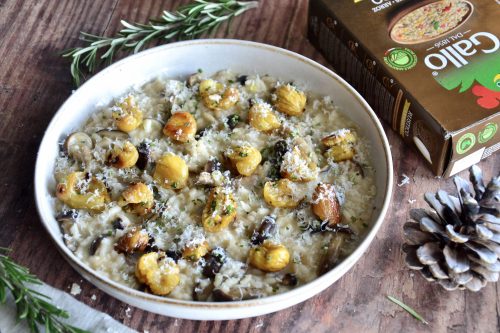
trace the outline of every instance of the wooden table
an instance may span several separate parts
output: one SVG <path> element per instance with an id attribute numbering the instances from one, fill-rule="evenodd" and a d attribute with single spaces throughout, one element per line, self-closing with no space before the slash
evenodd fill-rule
<path id="1" fill-rule="evenodd" d="M 452 189 L 450 180 L 436 179 L 425 166 L 421 157 L 405 146 L 398 136 L 387 127 L 387 134 L 392 147 L 395 171 L 393 202 L 383 226 L 365 256 L 340 280 L 321 294 L 293 307 L 273 314 L 244 320 L 209 322 L 183 320 L 160 316 L 131 307 L 105 294 L 81 278 L 61 257 L 39 221 L 33 197 L 33 182 L 34 164 L 39 143 L 52 116 L 72 91 L 68 61 L 58 56 L 61 50 L 78 45 L 78 31 L 109 35 L 118 30 L 120 18 L 143 23 L 148 17 L 158 16 L 162 9 L 171 9 L 187 1 L 152 1 L 112 0 L 101 1 L 59 0 L 0 0 L 0 185 L 2 196 L 0 203 L 0 246 L 11 247 L 13 257 L 50 285 L 68 291 L 73 281 L 81 285 L 82 293 L 76 297 L 92 307 L 105 312 L 138 331 L 166 332 L 331 332 L 335 331 L 352 332 L 418 332 L 422 331 L 451 332 L 500 332 L 500 297 L 498 284 L 490 284 L 479 293 L 463 291 L 446 292 L 441 287 L 429 284 L 420 276 L 405 268 L 403 255 L 400 249 L 403 239 L 402 228 L 411 207 L 424 206 L 422 196 L 425 191 L 434 191 L 441 187 Z M 328 65 L 322 57 L 305 38 L 308 0 L 262 0 L 259 8 L 235 20 L 229 32 L 222 29 L 218 37 L 245 39 L 267 43 L 289 49 Z M 385 295 L 393 295 L 416 309 L 430 322 L 430 327 L 419 323 L 400 308 L 387 300 Z M 500 153 L 480 164 L 488 178 L 499 171 Z M 397 186 L 404 173 L 410 177 L 410 184 L 401 187 Z"/>

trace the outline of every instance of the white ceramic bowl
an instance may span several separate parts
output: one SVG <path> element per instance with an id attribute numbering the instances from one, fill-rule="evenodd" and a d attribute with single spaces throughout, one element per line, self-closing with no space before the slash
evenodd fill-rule
<path id="1" fill-rule="evenodd" d="M 97 74 L 69 97 L 52 119 L 40 145 L 35 170 L 35 195 L 38 210 L 44 225 L 60 252 L 70 265 L 89 281 L 107 293 L 129 304 L 152 312 L 175 317 L 202 320 L 217 320 L 242 318 L 260 315 L 280 310 L 306 300 L 325 289 L 346 273 L 365 252 L 382 223 L 390 201 L 392 187 L 393 171 L 390 149 L 381 124 L 372 110 L 360 95 L 341 78 L 323 66 L 298 54 L 272 46 L 247 41 L 210 39 L 175 43 L 150 49 L 120 61 Z M 307 82 L 310 90 L 320 94 L 332 96 L 334 103 L 362 128 L 362 133 L 371 143 L 371 155 L 376 174 L 377 195 L 370 229 L 355 251 L 330 272 L 305 285 L 288 292 L 265 298 L 225 303 L 185 301 L 151 295 L 119 284 L 101 275 L 87 266 L 66 247 L 52 207 L 55 184 L 53 169 L 59 147 L 58 142 L 85 122 L 97 104 L 109 103 L 115 97 L 125 93 L 131 86 L 144 83 L 162 73 L 172 77 L 187 77 L 199 68 L 210 74 L 226 68 L 241 73 L 266 73 L 286 81 L 291 80 Z"/>

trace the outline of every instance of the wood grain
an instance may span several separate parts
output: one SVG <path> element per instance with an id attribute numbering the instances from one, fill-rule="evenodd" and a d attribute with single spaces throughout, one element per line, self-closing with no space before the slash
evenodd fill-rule
<path id="1" fill-rule="evenodd" d="M 105 294 L 81 278 L 60 256 L 39 221 L 32 193 L 34 165 L 38 146 L 45 129 L 53 115 L 72 90 L 68 62 L 58 55 L 61 50 L 78 44 L 78 31 L 112 34 L 118 30 L 120 19 L 143 22 L 149 17 L 157 16 L 164 9 L 171 9 L 186 1 L 157 1 L 107 0 L 103 1 L 53 0 L 26 1 L 0 0 L 0 188 L 3 194 L 0 204 L 1 231 L 0 246 L 12 247 L 15 260 L 27 266 L 45 282 L 66 291 L 73 282 L 80 283 L 83 291 L 77 298 L 90 306 L 108 313 L 118 320 L 139 331 L 160 332 L 374 332 L 420 332 L 425 331 L 448 332 L 500 332 L 500 296 L 497 284 L 491 284 L 478 293 L 464 291 L 446 292 L 441 288 L 427 283 L 424 279 L 405 268 L 400 247 L 403 241 L 402 228 L 411 207 L 424 206 L 423 193 L 443 187 L 452 190 L 451 180 L 436 179 L 412 150 L 405 146 L 396 134 L 386 127 L 394 158 L 395 182 L 392 205 L 384 225 L 366 254 L 343 278 L 319 295 L 303 303 L 277 313 L 244 320 L 208 322 L 183 320 L 156 315 L 133 308 Z M 283 47 L 302 54 L 328 66 L 323 57 L 310 45 L 305 36 L 308 2 L 304 0 L 261 0 L 259 8 L 235 20 L 228 32 L 222 28 L 216 37 L 247 39 Z M 393 295 L 416 309 L 430 322 L 429 327 L 419 323 L 400 308 L 386 300 L 385 295 Z M 488 178 L 499 171 L 500 155 L 496 154 L 487 161 L 480 164 Z M 410 184 L 398 187 L 403 174 L 410 176 Z"/>

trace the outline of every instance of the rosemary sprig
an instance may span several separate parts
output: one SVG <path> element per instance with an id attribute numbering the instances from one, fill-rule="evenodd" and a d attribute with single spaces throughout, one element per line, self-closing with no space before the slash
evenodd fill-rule
<path id="1" fill-rule="evenodd" d="M 123 29 L 113 37 L 98 36 L 83 32 L 80 33 L 80 38 L 87 44 L 82 47 L 77 47 L 63 51 L 61 56 L 71 58 L 71 74 L 75 83 L 78 87 L 86 73 L 93 73 L 103 63 L 110 64 L 118 51 L 137 53 L 153 40 L 160 40 L 167 43 L 174 40 L 181 40 L 197 38 L 203 35 L 215 32 L 223 22 L 228 21 L 250 9 L 257 7 L 259 2 L 254 1 L 216 0 L 212 1 L 204 0 L 196 0 L 189 4 L 182 6 L 177 11 L 164 11 L 160 19 L 150 19 L 147 24 L 133 23 L 121 20 Z"/>
<path id="2" fill-rule="evenodd" d="M 45 332 L 49 333 L 53 332 L 70 333 L 82 333 L 88 332 L 61 322 L 60 318 L 69 318 L 69 314 L 63 310 L 50 303 L 50 298 L 28 287 L 27 284 L 41 285 L 42 283 L 37 277 L 29 273 L 28 269 L 16 263 L 6 255 L 10 250 L 0 247 L 0 304 L 5 304 L 7 299 L 7 292 L 10 291 L 16 303 L 18 320 L 26 320 L 32 332 L 39 332 L 39 325 L 44 326 Z"/>
<path id="3" fill-rule="evenodd" d="M 410 314 L 415 318 L 423 323 L 427 325 L 429 324 L 424 318 L 413 309 L 401 301 L 391 296 L 387 295 L 386 297 L 391 301 L 396 304 L 402 308 Z"/>

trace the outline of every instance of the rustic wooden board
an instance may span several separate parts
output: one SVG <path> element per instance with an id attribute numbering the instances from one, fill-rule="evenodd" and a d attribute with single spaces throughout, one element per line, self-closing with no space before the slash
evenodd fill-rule
<path id="1" fill-rule="evenodd" d="M 119 20 L 141 21 L 188 1 L 138 1 L 128 0 L 84 1 L 32 0 L 28 1 L 0 0 L 0 171 L 0 188 L 3 194 L 0 203 L 0 246 L 12 247 L 14 258 L 28 267 L 44 281 L 56 287 L 67 291 L 73 282 L 80 283 L 83 291 L 77 298 L 87 304 L 110 315 L 138 331 L 161 332 L 220 332 L 224 331 L 253 332 L 373 332 L 377 331 L 396 332 L 446 331 L 451 332 L 500 332 L 500 296 L 497 284 L 491 284 L 478 293 L 460 291 L 449 293 L 439 287 L 428 284 L 424 279 L 405 268 L 400 247 L 403 239 L 402 228 L 411 207 L 424 206 L 422 195 L 425 191 L 434 191 L 440 187 L 452 189 L 451 181 L 436 179 L 412 150 L 403 145 L 398 136 L 387 128 L 387 132 L 394 157 L 395 176 L 394 197 L 386 222 L 366 254 L 345 276 L 324 292 L 303 303 L 277 313 L 245 320 L 211 322 L 191 321 L 164 317 L 133 308 L 105 294 L 81 278 L 60 256 L 39 221 L 32 193 L 34 165 L 37 149 L 45 128 L 53 115 L 72 90 L 68 62 L 57 55 L 61 50 L 77 45 L 78 31 L 112 34 L 119 28 Z M 324 59 L 309 43 L 305 37 L 308 0 L 261 0 L 259 8 L 235 20 L 229 31 L 221 30 L 217 36 L 257 41 L 288 48 L 327 65 Z M 400 308 L 386 300 L 385 295 L 393 295 L 417 309 L 430 323 L 428 327 L 416 321 Z M 488 177 L 499 171 L 500 153 L 480 164 Z M 396 185 L 404 173 L 410 177 L 410 184 L 400 187 Z"/>

